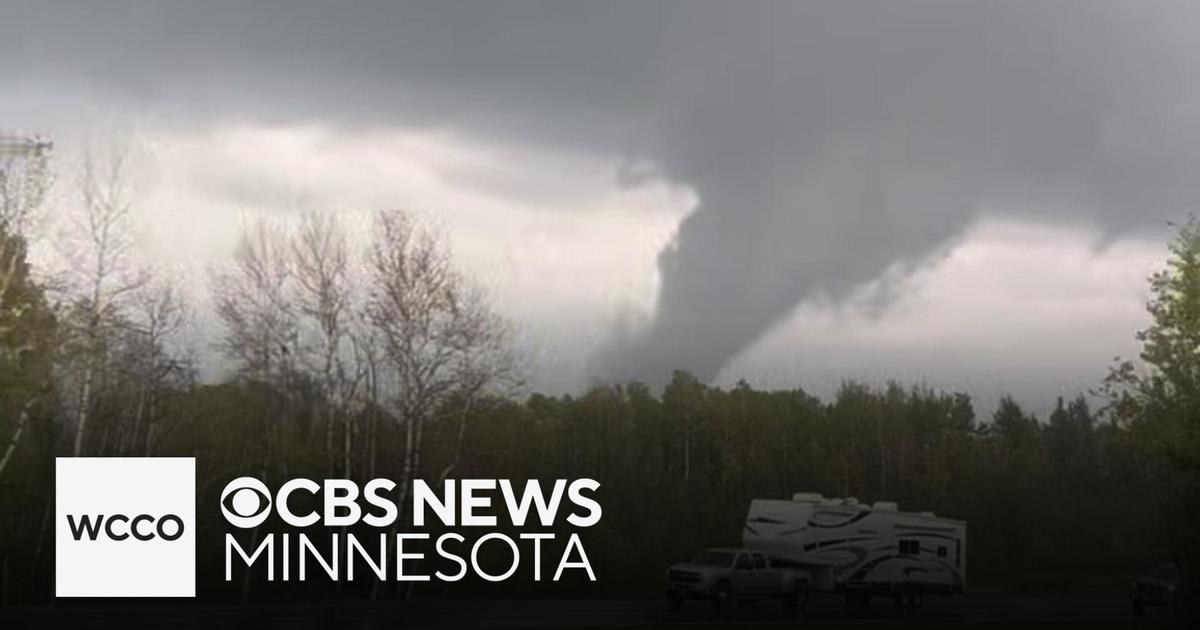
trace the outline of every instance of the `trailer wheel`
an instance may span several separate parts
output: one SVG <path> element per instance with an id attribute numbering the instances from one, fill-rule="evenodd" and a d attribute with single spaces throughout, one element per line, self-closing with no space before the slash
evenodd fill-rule
<path id="1" fill-rule="evenodd" d="M 910 584 L 904 586 L 901 590 L 897 591 L 893 596 L 897 609 L 904 611 L 915 611 L 920 609 L 923 603 L 923 599 L 920 587 L 914 584 Z"/>

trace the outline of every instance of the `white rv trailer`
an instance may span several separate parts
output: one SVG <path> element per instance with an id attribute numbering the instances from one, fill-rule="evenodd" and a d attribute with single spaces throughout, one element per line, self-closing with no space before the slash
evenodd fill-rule
<path id="1" fill-rule="evenodd" d="M 930 512 L 902 512 L 894 502 L 877 502 L 870 506 L 858 503 L 855 499 L 826 498 L 814 493 L 797 493 L 792 500 L 752 500 L 743 532 L 743 546 L 766 553 L 775 565 L 807 569 L 810 573 L 812 590 L 845 593 L 849 602 L 864 602 L 872 595 L 889 595 L 908 606 L 919 606 L 921 592 L 962 593 L 965 589 L 966 563 L 966 522 L 939 517 Z"/>

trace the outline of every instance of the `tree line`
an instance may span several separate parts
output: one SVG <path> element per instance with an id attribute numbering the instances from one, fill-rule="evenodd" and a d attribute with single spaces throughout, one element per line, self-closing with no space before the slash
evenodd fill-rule
<path id="1" fill-rule="evenodd" d="M 1193 223 L 1181 228 L 1167 268 L 1151 279 L 1153 326 L 1139 335 L 1146 349 L 1138 361 L 1117 364 L 1095 398 L 1059 399 L 1048 417 L 1038 418 L 1005 397 L 991 417 L 978 418 L 970 395 L 896 383 L 879 388 L 847 380 L 827 401 L 802 390 L 758 390 L 743 381 L 729 388 L 706 384 L 679 370 L 660 391 L 638 382 L 594 387 L 578 395 L 524 394 L 509 323 L 493 311 L 484 292 L 457 270 L 445 242 L 403 211 L 379 211 L 364 234 L 352 235 L 334 215 L 311 213 L 292 225 L 257 224 L 246 231 L 230 264 L 211 273 L 211 305 L 221 330 L 217 347 L 235 369 L 221 382 L 202 382 L 183 331 L 199 316 L 175 281 L 135 264 L 128 163 L 120 155 L 88 156 L 74 184 L 79 209 L 69 238 L 55 237 L 69 264 L 55 271 L 34 269 L 27 253 L 51 180 L 47 153 L 0 159 L 0 582 L 6 602 L 46 599 L 53 585 L 53 468 L 55 455 L 196 456 L 200 545 L 217 550 L 225 528 L 215 507 L 225 481 L 248 474 L 274 484 L 291 477 L 393 478 L 403 507 L 413 478 L 438 483 L 453 476 L 543 479 L 589 477 L 600 481 L 604 519 L 584 535 L 600 584 L 563 584 L 540 592 L 646 592 L 659 587 L 664 567 L 706 545 L 738 545 L 746 508 L 752 498 L 785 498 L 798 491 L 898 501 L 903 509 L 932 511 L 969 521 L 969 565 L 972 584 L 1035 591 L 1058 591 L 1127 583 L 1131 571 L 1178 554 L 1197 558 L 1194 529 L 1198 462 L 1194 400 L 1200 390 L 1200 236 Z M 233 597 L 273 587 L 246 579 L 225 584 L 218 558 L 201 556 L 200 589 Z M 379 584 L 346 585 L 347 596 L 385 596 Z M 522 588 L 516 585 L 455 584 L 464 593 Z M 405 595 L 441 595 L 449 586 L 415 587 Z"/>

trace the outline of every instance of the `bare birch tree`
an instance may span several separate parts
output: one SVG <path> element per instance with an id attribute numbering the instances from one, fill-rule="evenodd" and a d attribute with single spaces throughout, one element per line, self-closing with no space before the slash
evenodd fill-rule
<path id="1" fill-rule="evenodd" d="M 274 226 L 261 221 L 242 237 L 235 253 L 233 268 L 215 275 L 212 286 L 216 313 L 225 328 L 219 348 L 237 363 L 243 374 L 264 382 L 275 382 L 286 366 L 290 365 L 296 334 L 296 318 L 289 296 L 292 275 L 286 240 Z"/>
<path id="2" fill-rule="evenodd" d="M 297 341 L 297 319 L 291 295 L 294 278 L 286 233 L 266 222 L 259 222 L 243 236 L 236 250 L 232 268 L 214 275 L 212 285 L 215 310 L 224 330 L 219 346 L 225 355 L 236 362 L 242 375 L 267 386 L 269 396 L 273 390 L 285 395 L 294 372 Z M 283 444 L 283 429 L 274 413 L 268 413 L 260 456 L 263 477 L 268 470 L 275 446 Z"/>
<path id="3" fill-rule="evenodd" d="M 146 274 L 134 266 L 131 256 L 135 241 L 131 201 L 132 195 L 128 150 L 118 148 L 102 155 L 88 149 L 84 155 L 79 183 L 81 206 L 60 244 L 70 266 L 68 288 L 73 294 L 70 310 L 64 318 L 71 328 L 77 353 L 79 378 L 76 402 L 76 427 L 72 453 L 76 456 L 83 454 L 87 428 L 97 385 L 103 382 L 111 336 L 131 293 L 145 283 Z"/>
<path id="4" fill-rule="evenodd" d="M 304 324 L 315 332 L 316 343 L 306 343 L 303 349 L 308 369 L 315 375 L 321 391 L 325 414 L 325 446 L 328 474 L 334 477 L 338 456 L 335 435 L 340 417 L 342 434 L 341 455 L 343 474 L 349 477 L 353 429 L 352 417 L 347 411 L 347 404 L 362 380 L 361 362 L 353 360 L 357 349 L 352 336 L 351 326 L 354 313 L 350 257 L 345 233 L 333 215 L 312 212 L 305 215 L 292 242 L 291 249 L 296 285 L 296 303 Z"/>
<path id="5" fill-rule="evenodd" d="M 147 456 L 153 456 L 159 435 L 159 418 L 160 398 L 167 383 L 191 380 L 192 371 L 181 349 L 173 346 L 185 326 L 189 312 L 186 302 L 172 279 L 160 277 L 144 285 L 134 294 L 129 325 L 132 338 L 131 349 L 137 390 L 128 451 Z"/>
<path id="6" fill-rule="evenodd" d="M 399 505 L 405 506 L 412 482 L 420 468 L 425 427 L 456 395 L 470 400 L 511 373 L 512 362 L 507 350 L 507 327 L 491 310 L 480 292 L 453 268 L 447 246 L 427 230 L 421 229 L 402 211 L 387 211 L 378 213 L 369 257 L 370 289 L 366 304 L 366 319 L 381 341 L 389 379 L 390 408 L 402 426 L 404 449 L 402 454 Z"/>
<path id="7" fill-rule="evenodd" d="M 378 452 L 378 441 L 380 412 L 380 404 L 387 368 L 378 333 L 373 327 L 368 325 L 356 327 L 352 338 L 355 362 L 358 372 L 362 378 L 362 385 L 351 402 L 351 413 L 361 413 L 366 434 L 362 446 L 364 453 L 364 476 L 369 479 L 375 477 Z"/>
<path id="8" fill-rule="evenodd" d="M 214 275 L 212 287 L 216 313 L 225 328 L 219 345 L 224 354 L 235 361 L 243 375 L 262 384 L 268 397 L 265 424 L 258 453 L 248 459 L 259 464 L 259 477 L 265 481 L 274 461 L 287 465 L 287 451 L 275 452 L 286 447 L 286 434 L 281 420 L 286 414 L 286 408 L 281 410 L 274 407 L 275 392 L 281 392 L 286 400 L 297 344 L 297 326 L 295 310 L 291 301 L 293 271 L 286 233 L 264 221 L 256 224 L 242 239 L 237 248 L 232 268 Z M 243 579 L 242 596 L 247 598 L 250 584 L 248 572 Z M 258 526 L 252 530 L 251 546 L 257 545 L 260 532 Z"/>
<path id="9" fill-rule="evenodd" d="M 481 397 L 488 393 L 507 394 L 523 384 L 511 346 L 512 329 L 509 322 L 492 311 L 484 293 L 475 285 L 465 284 L 460 288 L 461 296 L 457 307 L 461 312 L 458 325 L 452 328 L 449 342 L 455 351 L 452 369 L 453 378 L 457 383 L 455 390 L 457 425 L 455 444 L 452 457 L 438 476 L 438 483 L 443 483 L 458 465 L 463 455 L 468 433 L 468 423 Z"/>

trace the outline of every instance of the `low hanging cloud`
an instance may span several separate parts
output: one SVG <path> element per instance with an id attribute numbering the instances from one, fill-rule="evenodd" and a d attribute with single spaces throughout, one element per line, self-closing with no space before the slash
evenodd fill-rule
<path id="1" fill-rule="evenodd" d="M 1135 357 L 1138 350 L 1134 332 L 1148 325 L 1146 276 L 1162 267 L 1166 248 L 1162 240 L 1148 235 L 1111 241 L 1095 230 L 1082 230 L 1075 226 L 1047 226 L 1009 219 L 984 219 L 968 228 L 966 235 L 934 263 L 899 278 L 871 281 L 838 303 L 811 301 L 793 310 L 769 333 L 745 349 L 723 369 L 717 381 L 729 384 L 743 378 L 761 386 L 790 388 L 801 382 L 807 390 L 829 397 L 848 378 L 881 386 L 901 375 L 905 385 L 922 383 L 972 393 L 981 414 L 993 409 L 1002 395 L 1015 394 L 1021 403 L 1045 418 L 1057 396 L 1070 397 L 1096 389 L 1115 356 Z M 872 302 L 881 282 L 899 285 L 884 317 L 876 316 Z"/>
<path id="2" fill-rule="evenodd" d="M 628 182 L 658 179 L 694 191 L 698 204 L 658 256 L 658 294 L 647 320 L 628 325 L 591 362 L 597 377 L 664 379 L 672 368 L 686 368 L 709 380 L 808 299 L 840 300 L 897 265 L 914 269 L 955 244 L 982 215 L 1093 226 L 1105 239 L 1182 217 L 1200 195 L 1200 6 L 1182 1 L 1141 2 L 1016 0 L 1001 3 L 908 0 L 878 3 L 716 2 L 543 3 L 527 2 L 363 4 L 350 11 L 313 2 L 93 4 L 17 3 L 16 20 L 0 19 L 0 78 L 31 100 L 0 108 L 11 115 L 48 115 L 56 102 L 66 117 L 77 104 L 187 125 L 235 122 L 318 122 L 329 127 L 451 129 L 488 142 L 607 156 Z"/>

